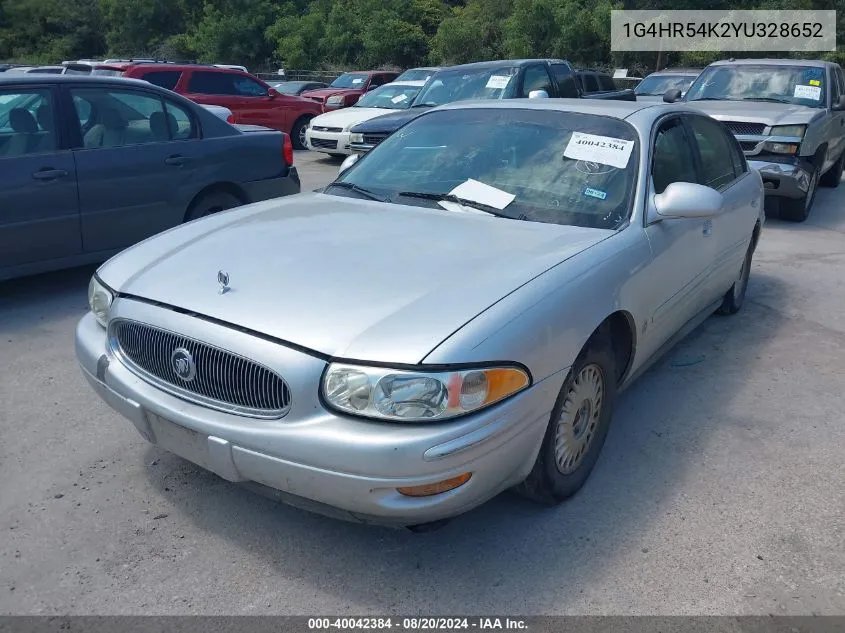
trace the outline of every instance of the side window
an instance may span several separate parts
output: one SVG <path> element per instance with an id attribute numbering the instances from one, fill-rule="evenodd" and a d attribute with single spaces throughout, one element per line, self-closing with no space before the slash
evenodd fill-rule
<path id="1" fill-rule="evenodd" d="M 90 118 L 92 109 L 91 104 L 77 95 L 73 95 L 73 101 L 77 116 L 83 129 L 87 125 Z"/>
<path id="2" fill-rule="evenodd" d="M 9 157 L 16 157 L 53 151 L 57 150 L 57 143 L 52 95 L 48 89 L 19 89 L 0 91 L 0 158 Z"/>
<path id="3" fill-rule="evenodd" d="M 598 74 L 597 76 L 599 84 L 599 89 L 602 91 L 613 91 L 617 89 L 613 80 L 610 76 L 603 74 Z"/>
<path id="4" fill-rule="evenodd" d="M 189 81 L 188 90 L 189 93 L 213 95 L 225 95 L 232 96 L 237 95 L 233 80 L 237 75 L 226 73 L 221 73 L 210 71 L 194 71 Z"/>
<path id="5" fill-rule="evenodd" d="M 523 78 L 522 91 L 520 96 L 524 98 L 528 97 L 531 91 L 538 90 L 545 90 L 550 96 L 552 92 L 551 87 L 551 81 L 545 68 L 541 65 L 533 65 L 526 68 Z"/>
<path id="6" fill-rule="evenodd" d="M 599 86 L 596 77 L 595 73 L 584 73 L 583 78 L 584 87 L 584 91 L 588 93 L 595 92 L 599 92 Z"/>
<path id="7" fill-rule="evenodd" d="M 70 90 L 74 101 L 86 102 L 90 109 L 89 116 L 85 122 L 80 116 L 80 127 L 84 149 L 90 149 L 118 147 L 170 141 L 173 123 L 165 112 L 163 102 L 158 96 L 146 92 L 109 88 L 83 88 Z"/>
<path id="8" fill-rule="evenodd" d="M 841 95 L 845 93 L 845 85 L 843 85 L 842 78 L 843 80 L 841 69 L 836 67 L 831 67 L 830 70 L 831 79 L 830 83 L 831 87 L 831 104 L 835 104 Z"/>
<path id="9" fill-rule="evenodd" d="M 193 118 L 188 110 L 182 106 L 169 101 L 165 101 L 165 106 L 171 140 L 185 140 L 198 137 L 198 131 L 193 121 Z"/>
<path id="10" fill-rule="evenodd" d="M 267 96 L 268 90 L 264 85 L 246 76 L 237 75 L 233 75 L 233 83 L 236 95 L 247 97 L 262 97 Z"/>
<path id="11" fill-rule="evenodd" d="M 699 183 L 720 191 L 728 187 L 737 177 L 735 171 L 733 153 L 735 145 L 729 136 L 730 132 L 726 131 L 721 124 L 705 116 L 690 116 L 688 120 L 692 128 L 701 161 L 702 172 Z"/>
<path id="12" fill-rule="evenodd" d="M 681 182 L 697 183 L 697 177 L 693 149 L 680 119 L 675 118 L 668 121 L 661 123 L 655 138 L 652 165 L 652 178 L 656 194 L 662 193 L 670 183 Z"/>
<path id="13" fill-rule="evenodd" d="M 558 86 L 560 92 L 559 96 L 565 98 L 576 98 L 579 94 L 572 71 L 568 65 L 564 64 L 550 64 L 550 67 Z"/>
<path id="14" fill-rule="evenodd" d="M 169 90 L 174 90 L 181 76 L 181 71 L 155 71 L 146 73 L 142 77 L 142 79 L 153 84 Z"/>

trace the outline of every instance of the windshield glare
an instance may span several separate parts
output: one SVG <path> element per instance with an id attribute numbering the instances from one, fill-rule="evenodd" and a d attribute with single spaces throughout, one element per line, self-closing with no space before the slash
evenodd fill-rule
<path id="1" fill-rule="evenodd" d="M 824 68 L 816 67 L 765 65 L 741 65 L 739 66 L 718 66 L 705 69 L 689 89 L 686 99 L 692 101 L 705 99 L 767 101 L 779 102 L 812 107 L 824 107 L 826 85 Z"/>
<path id="2" fill-rule="evenodd" d="M 329 86 L 336 88 L 343 88 L 362 89 L 366 83 L 369 75 L 362 73 L 347 73 L 342 75 L 333 81 Z"/>
<path id="3" fill-rule="evenodd" d="M 439 72 L 424 88 L 419 94 L 415 104 L 428 105 L 439 105 L 462 100 L 511 98 L 515 90 L 515 76 L 518 69 L 511 67 L 506 68 L 488 68 L 476 70 L 446 71 Z"/>
<path id="4" fill-rule="evenodd" d="M 432 70 L 412 69 L 406 71 L 399 76 L 395 81 L 425 81 L 436 72 Z"/>
<path id="5" fill-rule="evenodd" d="M 437 202 L 398 195 L 410 191 L 433 194 L 447 194 L 471 178 L 514 195 L 515 199 L 502 210 L 502 214 L 518 220 L 609 229 L 616 229 L 629 218 L 637 179 L 638 159 L 637 133 L 632 126 L 620 120 L 588 114 L 526 109 L 467 109 L 429 113 L 418 118 L 383 141 L 337 180 L 368 190 L 382 199 L 403 204 L 440 208 Z M 351 196 L 358 195 L 347 186 L 343 189 L 329 185 L 325 193 Z M 599 143 L 604 149 L 593 149 Z"/>
<path id="6" fill-rule="evenodd" d="M 420 90 L 420 86 L 400 86 L 393 84 L 387 84 L 368 93 L 360 99 L 353 107 L 379 108 L 390 109 L 407 109 L 414 98 Z"/>
<path id="7" fill-rule="evenodd" d="M 635 94 L 647 96 L 661 96 L 671 89 L 679 89 L 683 91 L 687 90 L 695 78 L 694 76 L 684 75 L 658 75 L 644 78 L 635 89 Z"/>

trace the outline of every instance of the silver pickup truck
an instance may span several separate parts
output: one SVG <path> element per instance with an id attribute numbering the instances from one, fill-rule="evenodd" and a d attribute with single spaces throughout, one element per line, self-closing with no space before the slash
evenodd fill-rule
<path id="1" fill-rule="evenodd" d="M 776 211 L 780 218 L 797 222 L 805 221 L 813 203 L 818 185 L 836 187 L 841 180 L 845 150 L 845 75 L 838 64 L 814 60 L 780 59 L 744 59 L 715 62 L 704 69 L 683 97 L 683 101 L 724 123 L 737 138 L 751 166 L 760 171 L 765 186 L 767 210 Z M 664 101 L 672 102 L 681 100 L 680 90 L 669 90 L 664 96 Z"/>

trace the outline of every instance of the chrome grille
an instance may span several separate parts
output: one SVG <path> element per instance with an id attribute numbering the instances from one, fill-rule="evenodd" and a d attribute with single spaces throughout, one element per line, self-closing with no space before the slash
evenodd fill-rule
<path id="1" fill-rule="evenodd" d="M 740 141 L 740 145 L 743 151 L 747 152 L 755 150 L 759 142 L 757 141 Z"/>
<path id="2" fill-rule="evenodd" d="M 765 128 L 765 124 L 748 122 L 724 121 L 723 122 L 734 135 L 762 135 Z"/>
<path id="3" fill-rule="evenodd" d="M 111 348 L 124 364 L 141 378 L 174 395 L 214 409 L 251 417 L 278 418 L 286 414 L 291 404 L 291 394 L 287 383 L 273 371 L 253 361 L 228 351 L 173 332 L 135 321 L 122 319 L 111 322 L 109 339 Z M 195 366 L 195 375 L 187 381 L 177 375 L 172 358 L 175 351 L 180 348 L 189 351 Z"/>
<path id="4" fill-rule="evenodd" d="M 337 140 L 332 140 L 322 139 L 311 137 L 310 139 L 310 143 L 312 147 L 325 149 L 337 149 L 338 144 Z"/>
<path id="5" fill-rule="evenodd" d="M 343 128 L 334 127 L 318 126 L 312 126 L 312 130 L 315 131 L 330 132 L 339 133 L 343 131 Z"/>
<path id="6" fill-rule="evenodd" d="M 363 143 L 369 145 L 376 145 L 383 141 L 389 135 L 386 133 L 376 133 L 372 134 L 363 134 Z"/>

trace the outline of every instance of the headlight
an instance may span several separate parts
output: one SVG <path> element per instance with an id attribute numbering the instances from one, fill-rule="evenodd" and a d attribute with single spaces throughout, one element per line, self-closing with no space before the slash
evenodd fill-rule
<path id="1" fill-rule="evenodd" d="M 806 125 L 788 125 L 784 126 L 773 126 L 770 132 L 770 136 L 775 136 L 796 137 L 801 138 L 804 136 L 806 129 Z"/>
<path id="2" fill-rule="evenodd" d="M 334 363 L 326 371 L 321 385 L 323 398 L 331 406 L 343 412 L 366 417 L 395 421 L 414 422 L 438 421 L 452 418 L 482 409 L 515 394 L 529 386 L 530 378 L 525 370 L 514 367 L 496 367 L 437 372 L 420 372 Z"/>
<path id="3" fill-rule="evenodd" d="M 765 142 L 763 146 L 763 150 L 773 153 L 789 155 L 794 155 L 798 152 L 799 144 Z"/>
<path id="4" fill-rule="evenodd" d="M 344 101 L 344 97 L 341 95 L 335 95 L 327 98 L 326 103 L 327 106 L 333 106 L 342 105 Z"/>
<path id="5" fill-rule="evenodd" d="M 90 311 L 93 313 L 97 321 L 101 326 L 106 327 L 108 318 L 108 312 L 113 300 L 114 296 L 111 290 L 98 280 L 97 276 L 93 276 L 89 282 L 88 293 L 88 302 Z"/>
<path id="6" fill-rule="evenodd" d="M 353 133 L 351 134 L 350 135 L 350 142 L 353 143 L 363 143 L 364 139 L 363 138 L 363 134 L 361 133 Z"/>

